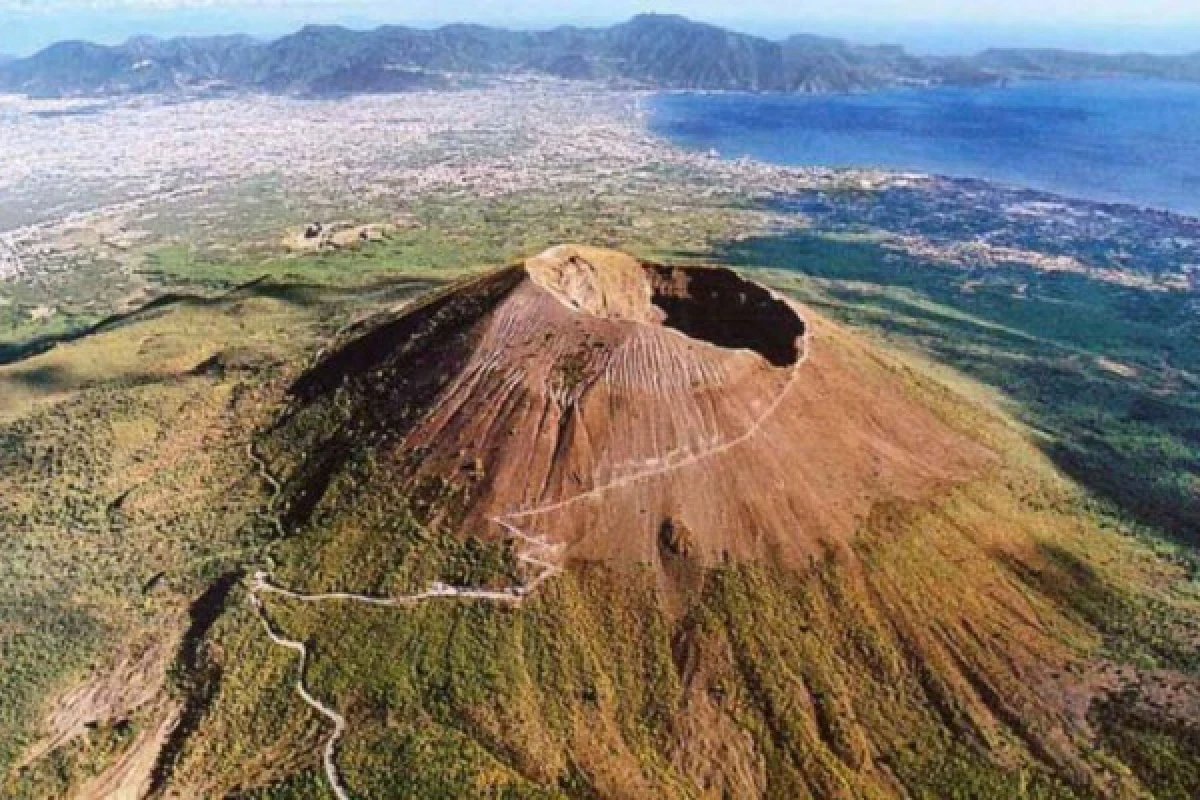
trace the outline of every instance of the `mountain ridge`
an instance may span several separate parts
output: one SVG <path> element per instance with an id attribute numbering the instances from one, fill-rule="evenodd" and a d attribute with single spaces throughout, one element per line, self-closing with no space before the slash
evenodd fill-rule
<path id="1" fill-rule="evenodd" d="M 81 41 L 60 41 L 27 58 L 0 61 L 0 90 L 36 96 L 117 95 L 213 88 L 321 95 L 448 87 L 506 75 L 529 74 L 639 88 L 816 93 L 862 91 L 897 86 L 990 85 L 1017 78 L 1122 76 L 1200 81 L 1200 53 L 1177 56 L 1143 54 L 1103 55 L 1061 50 L 992 49 L 970 57 L 919 56 L 894 45 L 862 45 L 835 38 L 799 34 L 777 41 L 671 15 L 643 14 L 608 28 L 559 27 L 541 31 L 520 31 L 460 23 L 429 30 L 391 25 L 364 31 L 329 25 L 311 25 L 270 42 L 239 34 L 165 39 L 138 36 L 113 47 Z"/>

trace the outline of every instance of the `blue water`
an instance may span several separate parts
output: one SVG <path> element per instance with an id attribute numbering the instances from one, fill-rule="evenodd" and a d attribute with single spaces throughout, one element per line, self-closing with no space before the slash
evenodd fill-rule
<path id="1" fill-rule="evenodd" d="M 1006 88 L 950 88 L 893 90 L 857 95 L 815 96 L 720 94 L 663 94 L 654 100 L 651 118 L 653 130 L 688 148 L 715 150 L 724 157 L 750 157 L 780 164 L 887 168 L 993 180 L 1102 202 L 1118 202 L 1200 215 L 1200 85 L 1144 81 L 1027 82 Z"/>

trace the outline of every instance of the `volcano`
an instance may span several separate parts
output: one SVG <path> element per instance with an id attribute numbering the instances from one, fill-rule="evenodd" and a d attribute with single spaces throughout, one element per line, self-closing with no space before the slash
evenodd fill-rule
<path id="1" fill-rule="evenodd" d="M 294 399 L 303 408 L 335 394 L 358 410 L 336 441 L 321 443 L 327 459 L 314 463 L 310 490 L 294 507 L 307 510 L 318 500 L 324 476 L 360 442 L 393 442 L 388 453 L 407 467 L 396 471 L 410 487 L 432 476 L 470 476 L 474 481 L 463 526 L 500 537 L 513 527 L 561 545 L 569 560 L 661 564 L 665 555 L 682 557 L 701 565 L 762 558 L 793 567 L 847 540 L 877 502 L 886 497 L 914 498 L 948 484 L 987 461 L 987 454 L 890 384 L 895 381 L 837 328 L 802 314 L 791 302 L 725 268 L 661 266 L 609 251 L 564 245 L 450 292 L 379 327 L 340 350 L 294 386 Z"/>
<path id="2" fill-rule="evenodd" d="M 1161 576 L 1129 541 L 1100 530 L 1081 493 L 1038 453 L 1019 426 L 926 370 L 727 268 L 658 265 L 606 250 L 563 245 L 353 326 L 288 384 L 284 410 L 251 450 L 272 485 L 279 538 L 271 572 L 258 571 L 250 590 L 257 618 L 227 647 L 228 693 L 209 700 L 196 741 L 221 742 L 235 729 L 246 752 L 289 752 L 290 775 L 321 774 L 339 796 L 690 797 L 1012 797 L 1016 785 L 1035 797 L 1133 797 L 1164 777 L 1129 743 L 1130 730 L 1190 744 L 1195 714 L 1140 700 L 1195 681 L 1106 662 L 1099 643 L 1118 640 L 1146 663 L 1188 665 L 1195 646 L 1178 645 L 1160 606 L 1136 605 L 1130 586 Z M 238 693 L 247 685 L 294 701 L 272 737 Z M 272 785 L 282 774 L 251 761 L 221 771 L 227 789 Z M 298 685 L 261 651 L 270 645 L 300 660 Z M 1101 564 L 1146 564 L 1128 568 L 1114 584 Z M 207 781 L 209 770 L 197 766 L 178 780 Z"/>

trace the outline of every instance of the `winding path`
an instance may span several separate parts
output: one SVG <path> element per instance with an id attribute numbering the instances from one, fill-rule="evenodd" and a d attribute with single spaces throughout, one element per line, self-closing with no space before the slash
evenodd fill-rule
<path id="1" fill-rule="evenodd" d="M 333 724 L 333 730 L 323 749 L 323 767 L 336 800 L 352 800 L 335 762 L 336 748 L 347 727 L 345 718 L 310 692 L 303 682 L 310 654 L 305 643 L 285 638 L 273 628 L 260 594 L 270 594 L 301 602 L 352 602 L 378 607 L 409 607 L 435 599 L 450 598 L 506 603 L 518 606 L 545 582 L 562 571 L 561 555 L 565 544 L 551 542 L 544 536 L 531 535 L 512 522 L 556 511 L 618 489 L 680 469 L 729 451 L 754 438 L 761 430 L 764 423 L 778 411 L 787 395 L 796 383 L 801 369 L 811 354 L 812 327 L 805 322 L 801 351 L 787 382 L 759 416 L 741 435 L 690 455 L 681 460 L 621 478 L 566 499 L 534 508 L 488 518 L 525 546 L 517 555 L 518 561 L 536 569 L 537 573 L 525 583 L 505 590 L 486 590 L 435 583 L 421 592 L 391 597 L 381 597 L 343 592 L 307 594 L 287 589 L 273 583 L 268 572 L 261 570 L 254 573 L 248 596 L 271 641 L 301 655 L 295 689 L 307 705 Z M 265 511 L 281 537 L 286 533 L 275 508 L 282 493 L 282 485 L 259 454 L 252 439 L 246 451 L 272 492 Z"/>
<path id="2" fill-rule="evenodd" d="M 258 613 L 269 638 L 276 644 L 301 654 L 295 686 L 296 691 L 308 705 L 334 724 L 334 730 L 323 748 L 323 765 L 332 790 L 338 800 L 351 800 L 351 796 L 343 784 L 335 762 L 336 746 L 346 728 L 345 718 L 310 693 L 304 684 L 304 680 L 308 659 L 308 649 L 304 643 L 283 637 L 274 630 L 258 595 L 252 590 L 250 596 L 251 602 Z"/>

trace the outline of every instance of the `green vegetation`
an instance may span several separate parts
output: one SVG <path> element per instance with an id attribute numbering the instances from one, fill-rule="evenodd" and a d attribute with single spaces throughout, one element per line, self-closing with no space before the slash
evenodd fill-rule
<path id="1" fill-rule="evenodd" d="M 231 796 L 237 800 L 328 800 L 334 797 L 320 771 L 313 769 L 297 774 L 270 786 L 243 792 L 235 793 Z"/>
<path id="2" fill-rule="evenodd" d="M 1048 548 L 1044 551 L 1045 567 L 1035 573 L 1025 572 L 1022 577 L 1056 600 L 1062 608 L 1069 609 L 1104 636 L 1106 655 L 1122 663 L 1134 664 L 1143 669 L 1174 669 L 1200 675 L 1200 650 L 1193 643 L 1193 637 L 1200 632 L 1200 624 L 1183 609 L 1158 597 L 1133 591 L 1106 578 L 1079 555 L 1061 548 Z"/>
<path id="3" fill-rule="evenodd" d="M 1194 721 L 1179 720 L 1170 709 L 1163 710 L 1145 702 L 1138 688 L 1131 687 L 1100 702 L 1092 709 L 1091 718 L 1100 730 L 1103 745 L 1129 766 L 1148 789 L 1160 800 L 1190 800 L 1200 795 L 1200 727 Z"/>
<path id="4" fill-rule="evenodd" d="M 828 796 L 884 796 L 860 768 L 869 753 L 878 751 L 914 797 L 1008 798 L 1019 784 L 1030 798 L 1094 797 L 1086 787 L 1061 782 L 1056 752 L 1040 737 L 1053 726 L 1028 695 L 1019 728 L 995 723 L 1005 705 L 990 710 L 948 680 L 943 660 L 956 651 L 979 671 L 977 680 L 1001 680 L 1004 657 L 945 628 L 967 606 L 992 636 L 1008 635 L 1004 613 L 990 615 L 958 573 L 967 568 L 978 583 L 1002 577 L 999 565 L 962 565 L 955 546 L 957 512 L 949 507 L 924 515 L 882 518 L 872 525 L 870 590 L 864 594 L 832 555 L 809 580 L 755 567 L 714 569 L 688 601 L 683 618 L 666 617 L 650 574 L 585 568 L 569 572 L 519 611 L 468 601 L 431 602 L 408 609 L 372 609 L 349 603 L 306 604 L 280 598 L 270 603 L 271 618 L 287 635 L 307 642 L 314 656 L 305 680 L 312 691 L 345 713 L 351 727 L 338 752 L 347 783 L 365 797 L 584 797 L 609 794 L 618 786 L 653 786 L 668 796 L 685 796 L 693 778 L 678 766 L 677 749 L 725 739 L 730 732 L 690 718 L 711 703 L 748 732 L 761 757 L 737 748 L 723 755 L 716 779 L 737 795 L 739 775 L 761 769 L 768 794 L 803 797 L 816 786 Z M 274 706 L 286 701 L 295 658 L 280 650 L 262 652 L 262 632 L 252 614 L 239 608 L 214 633 L 226 671 L 211 711 L 192 739 L 178 779 L 213 773 L 217 756 L 229 778 L 259 774 L 262 748 L 315 755 L 320 724 L 294 697 L 289 711 Z M 982 515 L 1009 514 L 1013 522 L 1052 522 L 1054 514 L 1023 512 L 1001 496 L 976 495 Z M 312 557 L 296 540 L 276 553 L 285 574 Z M 379 562 L 335 546 L 321 555 L 378 570 Z M 276 786 L 256 796 L 309 796 L 307 779 Z M 1023 769 L 1000 766 L 990 753 L 1025 752 Z M 894 581 L 935 581 L 944 591 L 934 595 Z M 1027 586 L 1036 608 L 1051 609 L 1055 599 Z M 910 529 L 936 534 L 916 554 Z M 997 695 L 1020 698 L 1025 690 L 997 683 Z M 409 550 L 405 561 L 424 558 L 419 547 Z M 923 573 L 911 573 L 913 560 L 923 563 Z M 1056 649 L 1053 637 L 1035 646 Z"/>
<path id="5" fill-rule="evenodd" d="M 414 227 L 392 230 L 381 242 L 305 255 L 263 257 L 253 251 L 231 256 L 224 250 L 208 253 L 186 244 L 171 245 L 149 252 L 143 273 L 154 283 L 167 286 L 231 287 L 263 274 L 294 282 L 355 286 L 385 277 L 454 278 L 471 271 L 509 263 L 562 242 L 583 241 L 600 245 L 619 246 L 643 255 L 665 254 L 721 238 L 732 231 L 736 214 L 727 208 L 698 206 L 670 214 L 654 207 L 649 200 L 636 197 L 528 194 L 485 201 L 425 199 L 413 209 Z"/>
<path id="6" fill-rule="evenodd" d="M 6 788 L 6 796 L 17 798 L 35 798 L 68 797 L 80 789 L 83 783 L 96 776 L 117 756 L 125 752 L 139 731 L 138 720 L 132 719 L 110 724 L 102 724 L 91 727 L 81 736 L 52 751 L 33 765 L 18 771 L 15 779 Z"/>
<path id="7" fill-rule="evenodd" d="M 109 765 L 129 737 L 100 741 L 105 730 L 126 731 L 139 710 L 116 703 L 86 740 L 74 739 L 25 770 L 9 773 L 27 747 L 48 733 L 43 724 L 49 700 L 94 675 L 101 675 L 148 636 L 158 640 L 163 666 L 172 660 L 184 610 L 221 576 L 245 563 L 257 563 L 274 530 L 261 519 L 262 487 L 245 450 L 251 430 L 266 423 L 278 382 L 352 314 L 392 305 L 428 285 L 401 279 L 348 295 L 335 290 L 263 282 L 219 296 L 174 295 L 112 322 L 90 335 L 0 369 L 0 531 L 0 580 L 7 589 L 0 610 L 0 770 L 0 795 L 39 798 L 66 794 L 46 787 L 68 781 L 73 786 Z"/>
<path id="8" fill-rule="evenodd" d="M 80 668 L 101 643 L 102 623 L 84 612 L 64 605 L 63 600 L 41 595 L 10 599 L 0 609 L 3 626 L 0 630 L 0 693 L 5 701 L 0 708 L 0 769 L 6 771 L 16 764 L 25 748 L 33 743 L 33 732 L 40 721 L 38 714 L 42 698 L 55 688 L 61 678 Z M 32 779 L 29 786 L 38 785 Z"/>

